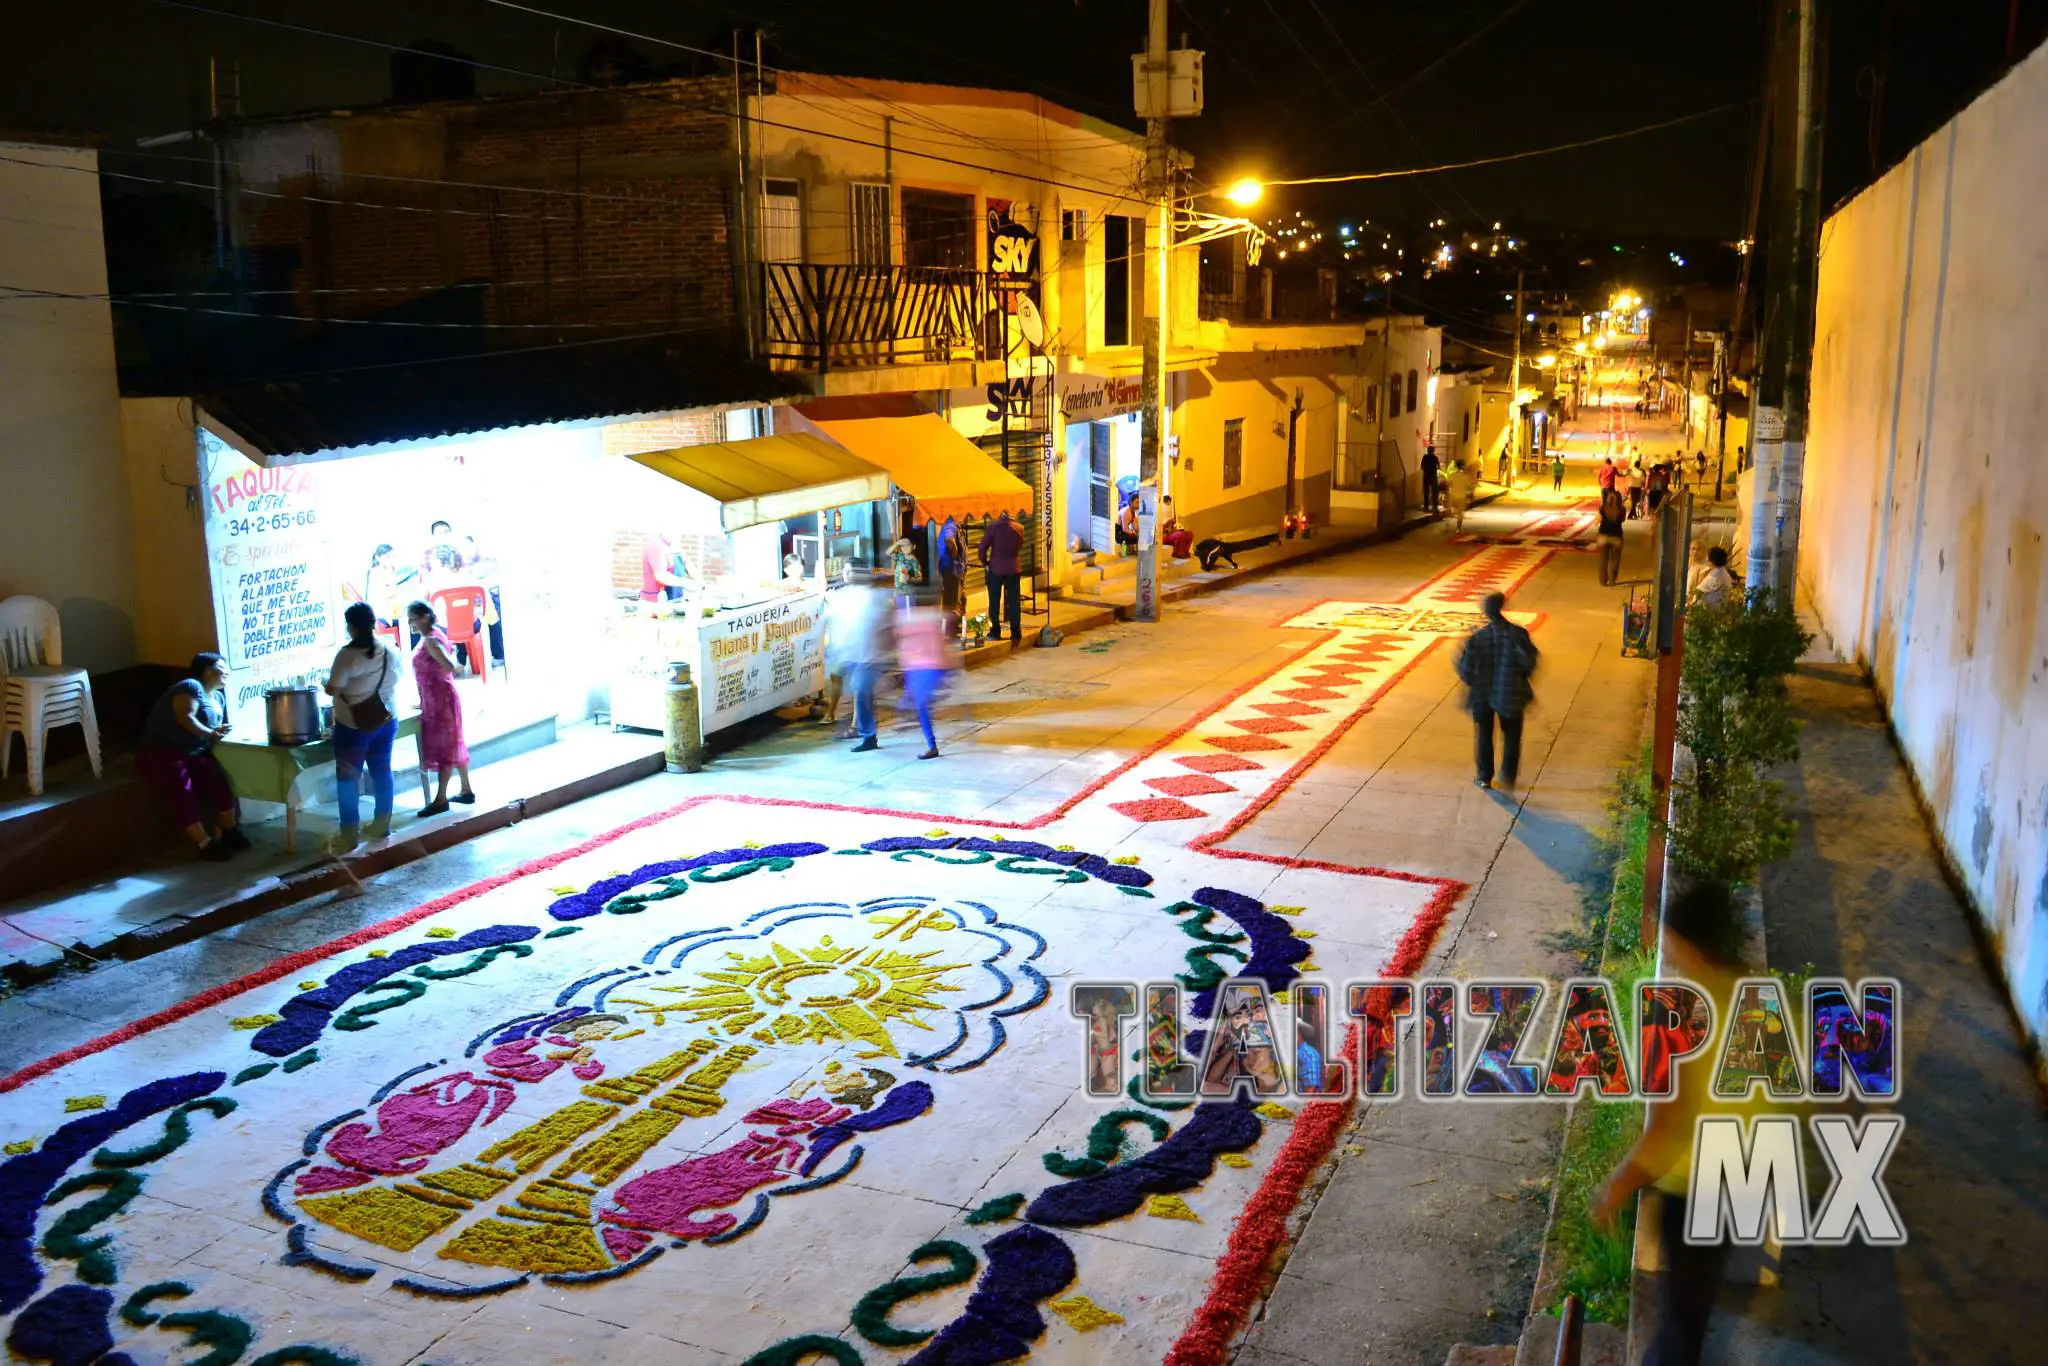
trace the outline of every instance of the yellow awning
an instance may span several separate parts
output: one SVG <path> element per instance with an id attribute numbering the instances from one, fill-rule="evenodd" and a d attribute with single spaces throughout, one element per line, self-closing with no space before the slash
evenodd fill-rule
<path id="1" fill-rule="evenodd" d="M 840 446 L 813 435 L 800 433 L 761 437 L 742 441 L 701 445 L 632 455 L 631 459 L 718 501 L 725 532 L 889 496 L 889 475 Z"/>
<path id="2" fill-rule="evenodd" d="M 1003 512 L 1027 516 L 1034 508 L 1034 490 L 933 412 L 909 412 L 893 405 L 831 401 L 800 405 L 797 410 L 816 429 L 861 458 L 887 471 L 898 488 L 916 500 L 920 520 L 941 521 L 948 516 L 977 519 Z"/>

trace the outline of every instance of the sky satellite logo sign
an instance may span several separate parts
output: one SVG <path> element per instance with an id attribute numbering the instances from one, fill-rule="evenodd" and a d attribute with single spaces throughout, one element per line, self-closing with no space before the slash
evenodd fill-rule
<path id="1" fill-rule="evenodd" d="M 1759 1244 L 1771 1230 L 1783 1244 L 1904 1244 L 1907 1235 L 1882 1178 L 1905 1127 L 1904 1117 L 1880 1109 L 1858 1120 L 1830 1108 L 1856 1100 L 1886 1104 L 1899 1099 L 1897 1044 L 1900 984 L 1894 979 L 1812 979 L 1805 986 L 1802 1039 L 1777 978 L 1738 980 L 1724 1002 L 1689 980 L 1640 981 L 1625 1012 L 1610 981 L 1577 978 L 1556 987 L 1539 981 L 1374 981 L 1341 988 L 1303 980 L 1276 994 L 1260 979 L 1231 979 L 1215 988 L 1207 1029 L 1184 1032 L 1183 989 L 1179 983 L 1090 982 L 1072 987 L 1069 1009 L 1087 1025 L 1086 1090 L 1091 1096 L 1162 1101 L 1416 1096 L 1425 1101 L 1556 1103 L 1590 1090 L 1601 1097 L 1674 1102 L 1682 1063 L 1713 1058 L 1706 1095 L 1684 1098 L 1697 1112 L 1691 1155 L 1688 1242 Z M 1833 1178 L 1810 1218 L 1802 1145 L 1809 1132 Z M 1126 1079 L 1125 1025 L 1142 1017 L 1136 1076 Z M 1536 1020 L 1554 1017 L 1547 1042 L 1537 1038 Z M 1355 1023 L 1356 1047 L 1343 1035 Z"/>

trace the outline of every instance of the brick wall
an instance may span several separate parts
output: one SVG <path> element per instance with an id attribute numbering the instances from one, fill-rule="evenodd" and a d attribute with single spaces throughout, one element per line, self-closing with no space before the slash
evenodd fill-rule
<path id="1" fill-rule="evenodd" d="M 241 206 L 240 244 L 288 263 L 302 316 L 370 317 L 457 285 L 486 283 L 437 302 L 434 318 L 477 318 L 494 324 L 606 324 L 685 327 L 730 324 L 735 316 L 729 216 L 734 167 L 726 89 L 716 81 L 672 81 L 623 91 L 565 92 L 420 106 L 335 120 L 341 165 L 250 187 L 284 197 L 247 196 Z M 437 132 L 440 164 L 423 166 L 420 150 Z M 246 146 L 272 136 L 258 126 L 239 135 Z M 264 162 L 259 145 L 247 162 Z"/>
<path id="2" fill-rule="evenodd" d="M 604 451 L 609 456 L 623 456 L 713 443 L 723 440 L 723 414 L 712 411 L 698 411 L 639 421 L 609 423 L 601 431 Z"/>
<path id="3" fill-rule="evenodd" d="M 642 559 L 647 541 L 646 532 L 615 531 L 611 543 L 611 576 L 614 593 L 621 597 L 637 597 L 642 585 Z M 702 580 L 714 580 L 730 574 L 732 569 L 726 537 L 715 535 L 686 534 L 675 538 L 675 543 L 693 575 Z"/>

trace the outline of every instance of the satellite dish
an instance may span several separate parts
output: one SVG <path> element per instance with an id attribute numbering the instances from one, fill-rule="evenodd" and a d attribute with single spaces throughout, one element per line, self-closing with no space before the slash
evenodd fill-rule
<path id="1" fill-rule="evenodd" d="M 1037 307 L 1027 295 L 1017 299 L 1016 318 L 1020 333 L 1028 345 L 1034 349 L 1041 349 L 1044 345 L 1046 333 L 1043 319 Z"/>

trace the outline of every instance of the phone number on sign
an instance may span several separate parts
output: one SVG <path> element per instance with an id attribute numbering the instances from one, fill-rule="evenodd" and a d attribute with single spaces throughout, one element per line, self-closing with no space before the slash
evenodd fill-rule
<path id="1" fill-rule="evenodd" d="M 313 526 L 317 520 L 317 510 L 308 509 L 295 512 L 280 512 L 267 517 L 261 516 L 231 519 L 226 524 L 228 533 L 235 536 L 243 536 L 271 531 L 279 531 Z"/>

